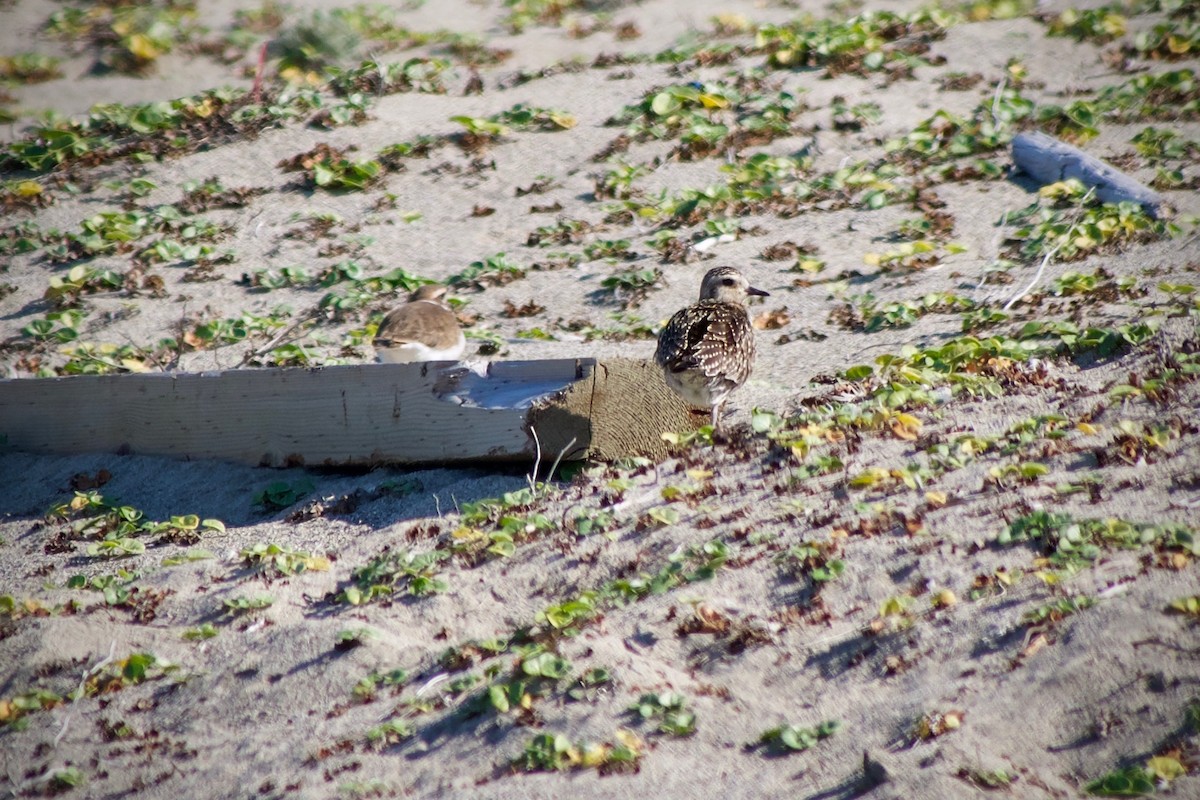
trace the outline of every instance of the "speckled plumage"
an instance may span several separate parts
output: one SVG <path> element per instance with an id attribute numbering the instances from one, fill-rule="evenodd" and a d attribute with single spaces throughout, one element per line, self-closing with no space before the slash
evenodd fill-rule
<path id="1" fill-rule="evenodd" d="M 373 342 L 378 360 L 383 363 L 408 363 L 425 361 L 458 360 L 465 347 L 465 338 L 456 317 L 445 302 L 446 287 L 425 284 L 412 293 L 408 303 L 393 310 L 382 320 Z"/>
<path id="2" fill-rule="evenodd" d="M 694 407 L 711 408 L 713 428 L 719 430 L 720 412 L 729 394 L 746 382 L 751 372 L 755 355 L 753 329 L 744 303 L 748 295 L 767 296 L 766 292 L 750 286 L 745 277 L 732 267 L 718 267 L 709 271 L 703 279 L 699 302 L 679 310 L 660 333 L 655 359 L 662 368 L 667 385 Z"/>

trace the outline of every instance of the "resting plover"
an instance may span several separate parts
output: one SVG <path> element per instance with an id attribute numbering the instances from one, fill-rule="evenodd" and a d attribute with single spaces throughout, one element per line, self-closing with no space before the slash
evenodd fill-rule
<path id="1" fill-rule="evenodd" d="M 385 363 L 407 363 L 427 361 L 457 361 L 465 346 L 465 338 L 456 317 L 444 300 L 447 290 L 444 286 L 428 284 L 420 287 L 410 295 L 409 302 L 391 311 L 381 322 L 373 341 L 378 361 Z"/>
<path id="2" fill-rule="evenodd" d="M 751 374 L 755 353 L 753 329 L 744 303 L 748 295 L 767 296 L 767 292 L 750 286 L 746 278 L 732 267 L 717 267 L 707 272 L 702 282 L 699 302 L 682 309 L 673 316 L 659 336 L 655 359 L 662 368 L 667 385 L 693 406 L 711 409 L 714 432 L 720 431 L 720 413 L 729 394 L 743 384 Z"/>

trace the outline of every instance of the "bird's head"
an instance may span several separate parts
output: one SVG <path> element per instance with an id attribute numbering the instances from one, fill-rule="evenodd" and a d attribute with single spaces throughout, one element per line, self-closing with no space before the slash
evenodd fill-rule
<path id="1" fill-rule="evenodd" d="M 768 292 L 752 287 L 747 280 L 739 271 L 732 267 L 725 266 L 712 269 L 707 272 L 702 282 L 700 300 L 714 300 L 720 302 L 743 304 L 748 296 L 768 296 Z"/>
<path id="2" fill-rule="evenodd" d="M 409 297 L 409 302 L 424 301 L 444 304 L 448 289 L 444 286 L 436 284 L 423 284 L 416 289 Z"/>

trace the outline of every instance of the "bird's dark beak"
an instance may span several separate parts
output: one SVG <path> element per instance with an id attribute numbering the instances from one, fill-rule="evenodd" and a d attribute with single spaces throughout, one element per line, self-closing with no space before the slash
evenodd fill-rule
<path id="1" fill-rule="evenodd" d="M 747 294 L 751 296 L 760 296 L 765 297 L 770 296 L 768 292 L 754 287 L 748 287 Z"/>

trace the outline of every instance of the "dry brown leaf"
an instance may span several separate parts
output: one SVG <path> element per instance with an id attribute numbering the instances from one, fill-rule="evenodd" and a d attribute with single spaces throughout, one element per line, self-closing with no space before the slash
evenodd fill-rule
<path id="1" fill-rule="evenodd" d="M 753 327 L 758 330 L 769 330 L 783 328 L 792 321 L 786 307 L 764 312 L 753 319 Z"/>

